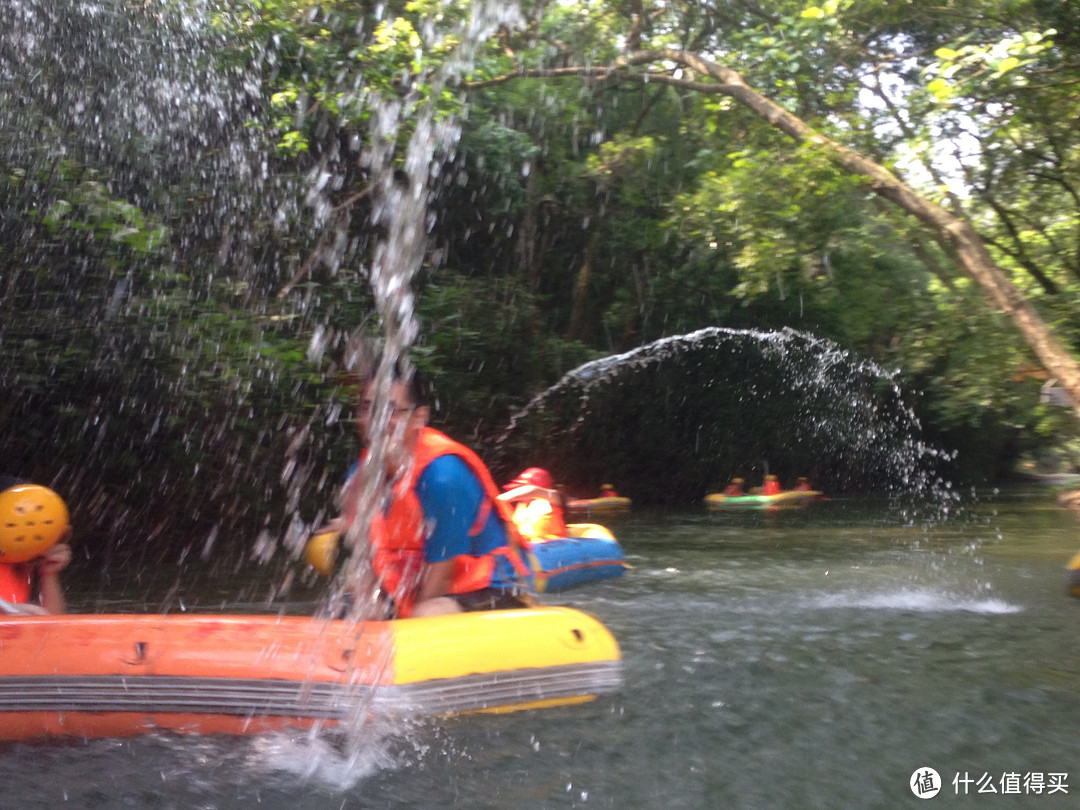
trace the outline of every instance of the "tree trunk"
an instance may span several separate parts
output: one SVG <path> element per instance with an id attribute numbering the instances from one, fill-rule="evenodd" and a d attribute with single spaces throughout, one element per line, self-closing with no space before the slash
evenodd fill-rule
<path id="1" fill-rule="evenodd" d="M 599 229 L 595 229 L 590 237 L 583 260 L 578 270 L 573 294 L 571 314 L 565 338 L 570 341 L 586 339 L 587 331 L 585 321 L 589 287 L 591 283 L 592 265 L 598 240 Z"/>
<path id="2" fill-rule="evenodd" d="M 538 173 L 534 167 L 526 179 L 526 202 L 518 242 L 519 263 L 525 272 L 529 291 L 535 293 L 539 287 L 539 261 L 540 253 L 537 248 L 538 223 L 541 203 L 537 178 Z"/>

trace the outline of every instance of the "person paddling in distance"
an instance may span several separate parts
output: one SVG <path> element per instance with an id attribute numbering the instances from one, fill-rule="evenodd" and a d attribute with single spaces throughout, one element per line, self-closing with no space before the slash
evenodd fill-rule
<path id="1" fill-rule="evenodd" d="M 20 482 L 16 479 L 0 476 L 0 613 L 43 614 L 62 614 L 66 612 L 66 602 L 59 574 L 71 561 L 71 549 L 68 543 L 72 531 L 67 508 L 60 496 L 46 487 Z"/>
<path id="2" fill-rule="evenodd" d="M 733 477 L 723 491 L 723 495 L 727 497 L 736 497 L 743 496 L 746 494 L 744 486 L 746 481 L 741 477 Z"/>
<path id="3" fill-rule="evenodd" d="M 389 429 L 395 435 L 383 462 L 389 490 L 382 507 L 372 517 L 370 529 L 371 567 L 396 617 L 418 617 L 489 609 L 520 608 L 532 605 L 530 571 L 521 550 L 521 539 L 512 521 L 510 506 L 498 500 L 499 490 L 482 460 L 471 450 L 428 425 L 430 411 L 424 400 L 423 384 L 414 373 L 408 380 L 396 372 L 387 399 Z M 361 441 L 368 447 L 375 415 L 375 376 L 369 375 L 362 381 L 357 418 Z M 342 532 L 354 519 L 363 473 L 358 463 L 342 492 L 347 511 L 327 527 Z"/>
<path id="4" fill-rule="evenodd" d="M 782 491 L 778 476 L 770 474 L 765 476 L 761 490 L 761 494 L 768 496 L 779 495 Z"/>

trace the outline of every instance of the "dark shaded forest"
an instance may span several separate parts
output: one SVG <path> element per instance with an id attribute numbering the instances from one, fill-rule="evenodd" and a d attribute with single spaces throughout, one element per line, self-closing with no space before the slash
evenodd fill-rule
<path id="1" fill-rule="evenodd" d="M 541 461 L 582 496 L 610 477 L 642 503 L 692 503 L 733 474 L 810 474 L 832 491 L 899 490 L 911 485 L 912 441 L 939 449 L 926 476 L 980 484 L 1018 473 L 1073 471 L 1080 460 L 1073 376 L 1080 350 L 1079 29 L 1065 2 L 894 4 L 871 0 L 796 2 L 522 4 L 232 2 L 198 5 L 161 0 L 139 7 L 104 1 L 98 10 L 23 2 L 0 38 L 0 432 L 5 470 L 61 491 L 97 560 L 155 562 L 214 549 L 224 563 L 268 546 L 287 552 L 332 509 L 335 492 L 357 449 L 344 349 L 357 333 L 384 341 L 393 323 L 377 286 L 403 190 L 422 211 L 404 304 L 417 321 L 407 356 L 434 385 L 436 424 L 481 451 L 501 478 Z M 728 338 L 668 362 L 628 363 L 585 397 L 573 369 L 701 331 L 723 329 Z M 409 138 L 441 132 L 420 163 L 410 163 Z M 486 34 L 468 60 L 460 56 L 474 28 Z M 893 462 L 888 442 L 908 448 Z"/>

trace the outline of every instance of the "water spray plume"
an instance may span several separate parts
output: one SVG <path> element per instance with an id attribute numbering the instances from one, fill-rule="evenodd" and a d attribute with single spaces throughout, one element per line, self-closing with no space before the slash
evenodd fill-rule
<path id="1" fill-rule="evenodd" d="M 804 474 L 823 491 L 885 491 L 937 503 L 948 503 L 948 488 L 939 478 L 939 469 L 950 457 L 923 443 L 919 421 L 900 390 L 896 375 L 827 341 L 795 330 L 766 332 L 709 327 L 690 334 L 666 338 L 631 351 L 584 364 L 535 397 L 517 416 L 500 440 L 498 466 L 518 470 L 523 462 L 543 464 L 570 487 L 582 489 L 613 478 L 636 503 L 692 503 L 738 476 L 750 479 L 772 473 L 789 482 Z"/>
<path id="2" fill-rule="evenodd" d="M 478 49 L 498 26 L 516 26 L 522 22 L 517 5 L 487 0 L 471 4 L 467 18 L 452 35 L 457 44 L 446 59 L 422 67 L 410 76 L 403 96 L 385 99 L 370 91 L 366 102 L 373 111 L 369 145 L 361 157 L 371 179 L 371 225 L 380 236 L 374 248 L 370 267 L 360 269 L 370 282 L 380 329 L 377 352 L 358 333 L 347 350 L 351 374 L 359 380 L 370 379 L 371 412 L 364 459 L 342 492 L 343 512 L 348 518 L 342 540 L 351 553 L 337 578 L 330 604 L 343 607 L 347 617 L 356 623 L 383 616 L 386 607 L 370 565 L 372 552 L 368 541 L 374 515 L 390 495 L 394 480 L 408 481 L 409 466 L 389 465 L 387 459 L 400 454 L 405 424 L 391 424 L 391 390 L 394 380 L 410 381 L 414 372 L 408 353 L 419 332 L 412 284 L 425 256 L 432 214 L 429 209 L 430 185 L 444 161 L 453 156 L 461 131 L 453 115 L 442 115 L 436 106 L 445 88 L 470 70 Z M 430 24 L 422 27 L 426 51 L 448 40 Z M 361 706 L 348 733 L 357 751 L 365 712 Z M 401 164 L 396 148 L 404 122 L 413 126 Z M 321 181 L 310 196 L 318 208 L 326 183 Z M 393 650 L 387 650 L 381 664 L 387 666 Z M 404 582 L 402 587 L 415 587 L 419 582 Z M 394 476 L 388 474 L 388 466 L 396 467 Z"/>

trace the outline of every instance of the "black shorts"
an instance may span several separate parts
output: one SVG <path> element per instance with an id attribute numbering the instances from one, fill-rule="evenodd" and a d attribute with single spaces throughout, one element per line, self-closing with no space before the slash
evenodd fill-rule
<path id="1" fill-rule="evenodd" d="M 533 601 L 527 592 L 514 588 L 505 588 L 490 587 L 459 594 L 448 594 L 449 598 L 455 600 L 465 612 L 526 608 L 532 606 Z"/>

